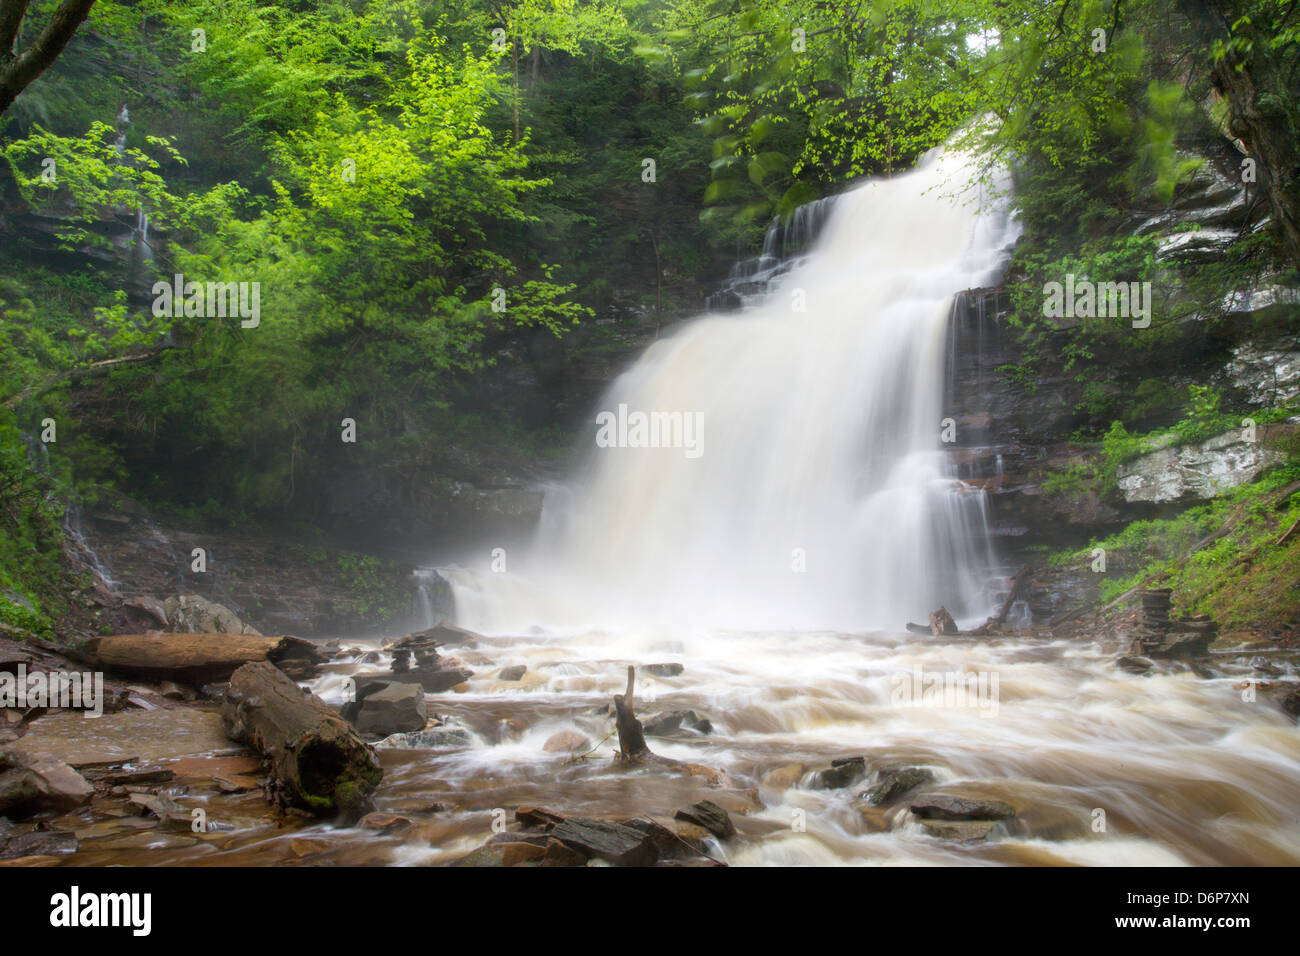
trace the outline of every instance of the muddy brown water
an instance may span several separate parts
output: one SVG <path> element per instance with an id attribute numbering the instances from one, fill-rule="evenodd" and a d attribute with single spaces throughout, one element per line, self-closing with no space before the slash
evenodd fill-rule
<path id="1" fill-rule="evenodd" d="M 74 713 L 55 713 L 37 720 L 20 745 L 81 764 L 134 757 L 177 774 L 166 788 L 186 811 L 204 810 L 207 832 L 131 816 L 124 796 L 97 797 L 88 807 L 48 822 L 77 836 L 76 853 L 17 861 L 45 865 L 434 865 L 454 861 L 491 837 L 493 821 L 520 804 L 541 804 L 565 813 L 614 819 L 648 815 L 667 821 L 683 805 L 709 798 L 730 811 L 739 833 L 710 852 L 733 865 L 855 864 L 1300 865 L 1300 729 L 1261 694 L 1252 702 L 1242 690 L 1254 652 L 1216 657 L 1208 680 L 1172 663 L 1145 677 L 1127 674 L 1098 646 L 1051 639 L 944 642 L 895 633 L 712 633 L 693 636 L 583 634 L 490 638 L 457 653 L 477 674 L 456 692 L 429 696 L 430 714 L 469 735 L 469 746 L 435 750 L 381 749 L 384 776 L 375 807 L 411 821 L 387 832 L 286 817 L 271 810 L 259 791 L 222 794 L 213 777 L 252 783 L 258 778 L 258 760 L 223 739 L 216 707 L 207 705 L 85 719 Z M 936 789 L 1004 800 L 1017 808 L 1017 818 L 975 843 L 935 835 L 900 805 L 872 809 L 861 797 L 871 777 L 839 789 L 815 789 L 813 773 L 837 758 L 861 755 L 868 769 L 901 762 L 932 769 Z M 718 780 L 657 770 L 629 770 L 614 761 L 613 719 L 603 711 L 626 680 L 626 664 L 683 663 L 677 677 L 638 676 L 637 713 L 693 708 L 714 724 L 711 736 L 648 741 L 657 753 L 721 772 Z M 345 679 L 387 669 L 349 657 L 328 666 L 312 688 L 326 700 L 341 702 Z M 952 673 L 984 677 L 982 694 L 926 696 L 927 681 Z M 559 731 L 578 731 L 595 751 L 584 758 L 543 749 Z M 529 667 L 518 683 L 495 678 L 510 663 Z M 1269 655 L 1286 676 L 1297 672 L 1292 653 Z"/>

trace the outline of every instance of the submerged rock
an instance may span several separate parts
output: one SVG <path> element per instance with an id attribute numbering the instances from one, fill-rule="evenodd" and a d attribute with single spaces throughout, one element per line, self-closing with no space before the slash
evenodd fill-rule
<path id="1" fill-rule="evenodd" d="M 923 785 L 934 781 L 935 775 L 931 770 L 921 767 L 899 765 L 882 767 L 876 773 L 876 786 L 860 794 L 871 806 L 880 807 L 896 803 L 909 793 Z"/>
<path id="2" fill-rule="evenodd" d="M 393 734 L 374 744 L 376 749 L 443 749 L 470 747 L 473 741 L 468 731 L 458 728 L 437 727 L 418 731 Z"/>
<path id="3" fill-rule="evenodd" d="M 963 796 L 949 793 L 934 793 L 920 796 L 911 803 L 909 812 L 923 820 L 966 821 L 976 820 L 997 821 L 1015 816 L 1015 808 L 1007 803 L 997 800 Z"/>
<path id="4" fill-rule="evenodd" d="M 581 733 L 571 730 L 565 730 L 553 734 L 545 743 L 543 749 L 547 752 L 576 752 L 588 750 L 590 746 L 590 740 Z"/>
<path id="5" fill-rule="evenodd" d="M 645 665 L 641 665 L 638 669 L 644 673 L 654 676 L 663 677 L 671 677 L 680 675 L 684 670 L 684 665 L 674 662 L 672 663 L 658 663 Z"/>
<path id="6" fill-rule="evenodd" d="M 813 776 L 810 786 L 814 789 L 837 789 L 849 786 L 861 779 L 866 774 L 865 757 L 861 756 L 834 759 L 830 768 L 817 771 Z"/>
<path id="7" fill-rule="evenodd" d="M 527 670 L 526 665 L 513 665 L 501 669 L 498 675 L 498 680 L 509 682 L 516 682 L 522 679 Z"/>
<path id="8" fill-rule="evenodd" d="M 702 717 L 693 710 L 677 710 L 663 713 L 646 718 L 642 721 L 644 735 L 664 738 L 673 737 L 688 737 L 711 734 L 713 730 L 711 722 L 706 718 Z"/>

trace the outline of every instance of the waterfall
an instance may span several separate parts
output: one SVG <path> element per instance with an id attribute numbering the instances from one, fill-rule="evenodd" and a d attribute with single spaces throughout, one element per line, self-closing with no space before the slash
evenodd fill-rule
<path id="1" fill-rule="evenodd" d="M 608 629 L 645 626 L 760 629 L 900 627 L 942 604 L 968 620 L 989 610 L 985 578 L 994 563 L 986 531 L 984 494 L 958 481 L 942 444 L 947 332 L 956 293 L 997 282 L 1019 227 L 1005 209 L 1005 176 L 989 191 L 972 157 L 937 149 L 906 175 L 863 183 L 812 213 L 823 220 L 812 248 L 785 268 L 774 261 L 777 249 L 765 249 L 763 294 L 748 289 L 742 311 L 698 317 L 655 343 L 611 385 L 591 426 L 593 444 L 574 482 L 548 492 L 536 541 L 527 554 L 512 555 L 509 573 L 481 572 L 452 582 L 461 623 L 486 632 L 517 633 L 530 626 Z M 635 418 L 638 412 L 675 427 L 653 448 L 633 426 L 618 432 L 621 447 L 599 447 L 598 423 Z M 803 241 L 814 223 L 805 216 L 792 238 Z"/>

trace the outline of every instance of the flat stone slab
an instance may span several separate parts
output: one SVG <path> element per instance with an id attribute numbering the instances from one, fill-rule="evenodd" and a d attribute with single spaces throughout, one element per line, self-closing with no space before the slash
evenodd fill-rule
<path id="1" fill-rule="evenodd" d="M 44 715 L 31 724 L 27 734 L 8 745 L 9 749 L 55 757 L 73 766 L 135 758 L 145 761 L 230 749 L 235 746 L 225 735 L 218 710 L 205 708 L 177 708 L 146 711 L 126 711 L 87 719 L 79 712 L 64 711 Z"/>

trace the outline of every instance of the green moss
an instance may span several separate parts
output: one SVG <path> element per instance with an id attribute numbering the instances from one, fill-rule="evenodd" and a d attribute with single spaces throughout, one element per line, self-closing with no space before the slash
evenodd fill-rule
<path id="1" fill-rule="evenodd" d="M 1085 550 L 1056 552 L 1048 562 L 1057 567 L 1090 559 L 1095 548 L 1105 549 L 1109 579 L 1102 587 L 1101 600 L 1107 603 L 1134 587 L 1172 587 L 1175 609 L 1181 614 L 1208 614 L 1225 629 L 1290 629 L 1300 626 L 1300 534 L 1279 546 L 1276 542 L 1300 517 L 1300 491 L 1283 492 L 1300 478 L 1300 462 L 1294 461 L 1205 505 L 1188 509 L 1172 519 L 1134 521 L 1119 532 L 1091 543 Z M 1232 521 L 1228 534 L 1194 552 L 1197 544 Z"/>

